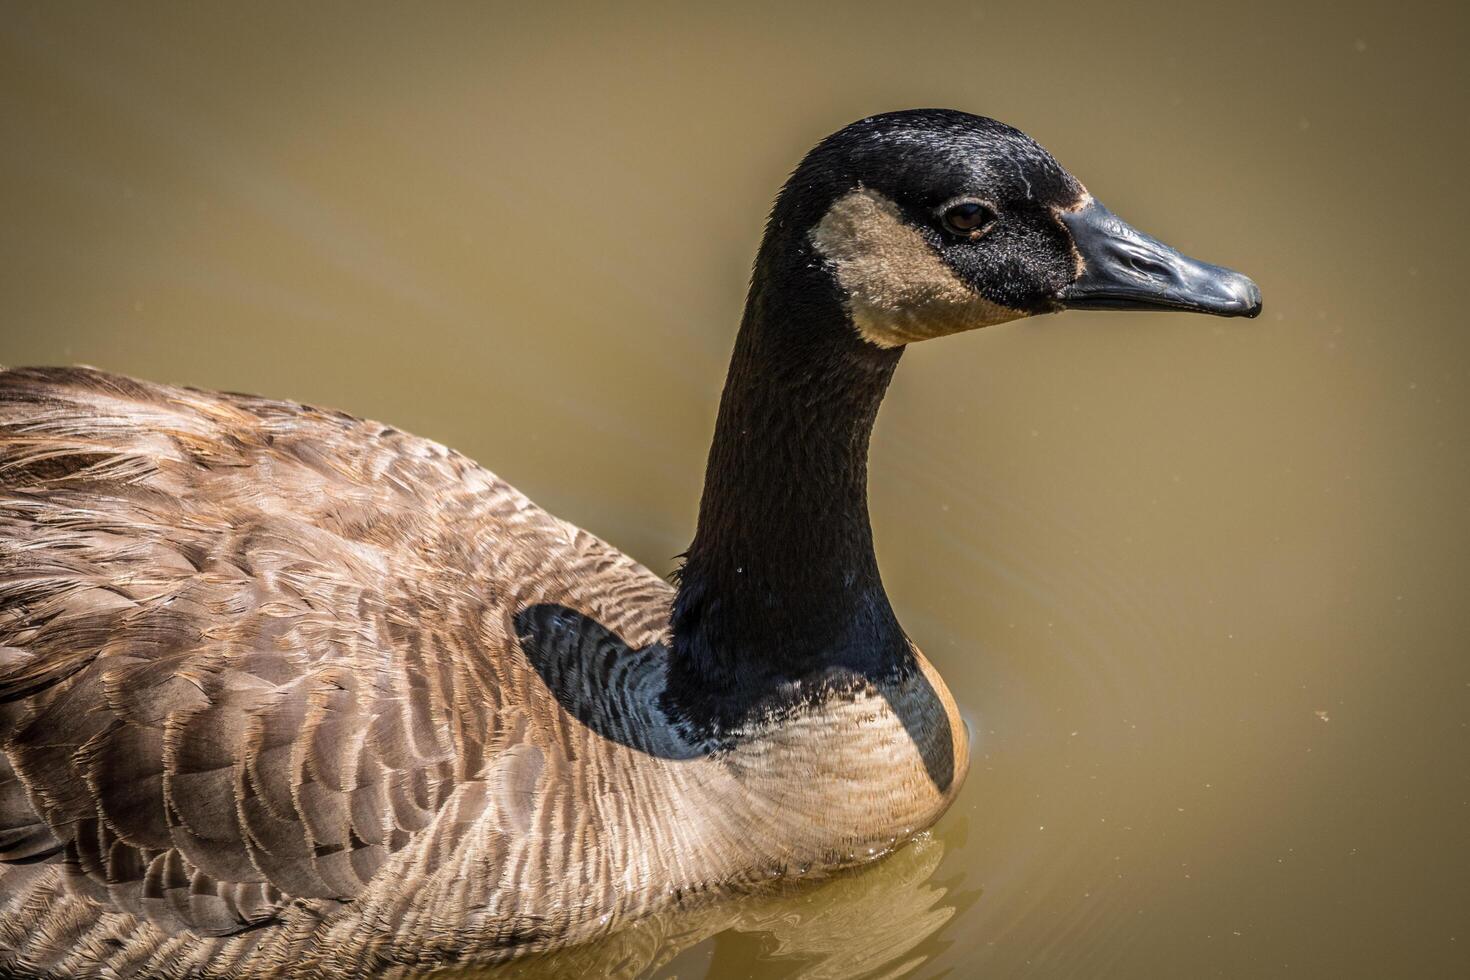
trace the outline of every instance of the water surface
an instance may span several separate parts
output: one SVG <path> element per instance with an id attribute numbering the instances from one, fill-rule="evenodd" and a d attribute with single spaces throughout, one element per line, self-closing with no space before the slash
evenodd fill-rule
<path id="1" fill-rule="evenodd" d="M 960 800 L 927 841 L 861 875 L 676 921 L 654 921 L 601 947 L 514 972 L 697 978 L 1470 976 L 1470 520 L 1470 333 L 1465 324 L 1466 15 L 1429 3 L 1306 5 L 1163 1 L 1117 4 L 648 5 L 619 13 L 597 5 L 3 5 L 0 36 L 0 362 L 84 362 L 149 378 L 294 398 L 385 420 L 473 455 L 545 505 L 665 572 L 690 536 L 717 396 L 766 208 L 805 147 L 844 122 L 877 110 L 940 104 L 998 116 L 1033 133 L 1117 213 L 1189 252 L 1248 271 L 1263 287 L 1267 313 L 1254 322 L 1140 314 L 1071 314 L 993 328 L 909 351 L 880 420 L 872 454 L 872 511 L 885 578 L 899 616 L 954 689 L 975 730 L 975 764 Z"/>

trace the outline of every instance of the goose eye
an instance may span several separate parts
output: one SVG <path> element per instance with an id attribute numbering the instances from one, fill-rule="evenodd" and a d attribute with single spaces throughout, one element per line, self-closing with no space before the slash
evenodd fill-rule
<path id="1" fill-rule="evenodd" d="M 974 202 L 963 202 L 950 207 L 944 212 L 943 221 L 948 229 L 958 234 L 969 235 L 989 224 L 994 219 L 994 214 L 987 206 Z"/>

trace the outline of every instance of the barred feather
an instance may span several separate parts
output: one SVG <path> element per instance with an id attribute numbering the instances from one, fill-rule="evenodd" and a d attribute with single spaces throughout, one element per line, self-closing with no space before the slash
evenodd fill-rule
<path id="1" fill-rule="evenodd" d="M 383 426 L 308 406 L 149 384 L 81 368 L 0 372 L 0 968 L 57 976 L 333 976 L 507 956 L 582 940 L 677 901 L 769 875 L 772 869 L 834 867 L 890 845 L 899 828 L 921 828 L 945 806 L 885 705 L 905 692 L 876 693 L 723 754 L 683 741 L 660 708 L 670 586 L 602 541 L 543 512 L 508 485 L 455 452 Z M 844 752 L 904 759 L 884 784 L 831 793 L 832 781 L 864 762 Z M 954 710 L 931 670 L 939 699 L 923 711 Z M 516 620 L 530 609 L 567 610 L 554 616 Z M 824 724 L 838 739 L 811 737 Z"/>

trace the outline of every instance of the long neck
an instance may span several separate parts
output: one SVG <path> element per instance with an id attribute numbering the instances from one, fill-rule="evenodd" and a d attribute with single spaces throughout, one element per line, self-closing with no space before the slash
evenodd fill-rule
<path id="1" fill-rule="evenodd" d="M 902 349 L 880 349 L 858 338 L 832 289 L 824 283 L 776 276 L 763 287 L 760 267 L 733 354 L 709 458 L 696 535 L 686 555 L 673 617 L 674 667 L 671 679 L 679 697 L 697 712 L 725 722 L 738 721 L 743 710 L 771 701 L 788 683 L 844 673 L 871 676 L 910 663 L 910 650 L 882 587 L 874 552 L 866 498 L 867 454 L 872 426 Z"/>

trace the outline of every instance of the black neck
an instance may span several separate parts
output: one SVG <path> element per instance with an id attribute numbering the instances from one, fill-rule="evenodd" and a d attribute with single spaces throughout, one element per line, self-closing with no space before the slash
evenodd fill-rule
<path id="1" fill-rule="evenodd" d="M 791 262 L 785 274 L 760 261 L 726 381 L 709 458 L 696 535 L 681 569 L 673 619 L 674 654 L 671 692 L 691 714 L 734 724 L 754 705 L 767 705 L 793 682 L 856 674 L 869 677 L 907 665 L 912 655 L 884 592 L 875 558 L 865 493 L 869 434 L 902 349 L 881 349 L 863 341 L 853 328 L 830 281 L 810 261 Z"/>

